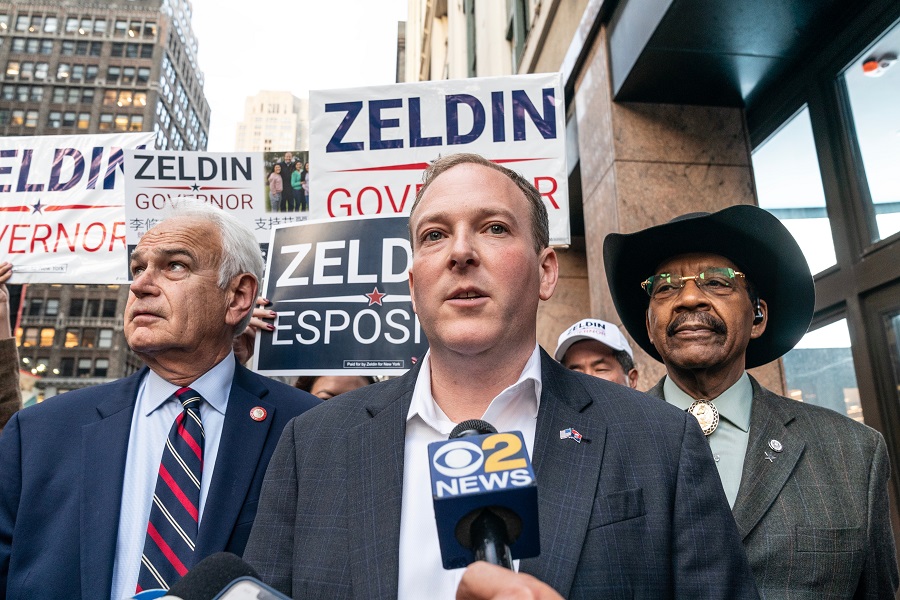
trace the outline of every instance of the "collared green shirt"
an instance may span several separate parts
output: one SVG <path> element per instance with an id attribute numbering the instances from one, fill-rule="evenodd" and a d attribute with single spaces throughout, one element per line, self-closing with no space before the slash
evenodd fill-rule
<path id="1" fill-rule="evenodd" d="M 739 380 L 719 396 L 711 400 L 719 411 L 720 421 L 716 430 L 707 438 L 709 442 L 729 505 L 733 508 L 739 488 L 748 443 L 752 402 L 752 387 L 746 371 Z M 672 379 L 666 376 L 663 386 L 663 391 L 666 401 L 685 410 L 696 400 L 681 390 Z"/>

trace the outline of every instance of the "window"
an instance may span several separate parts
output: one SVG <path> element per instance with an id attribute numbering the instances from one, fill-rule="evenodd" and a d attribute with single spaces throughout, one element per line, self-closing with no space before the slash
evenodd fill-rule
<path id="1" fill-rule="evenodd" d="M 110 57 L 120 57 L 124 56 L 124 51 L 125 43 L 121 42 L 112 42 Z"/>
<path id="2" fill-rule="evenodd" d="M 133 102 L 133 93 L 130 91 L 123 91 L 118 94 L 118 96 L 116 104 L 121 107 L 127 106 L 131 106 Z"/>
<path id="3" fill-rule="evenodd" d="M 78 130 L 85 130 L 89 128 L 90 124 L 90 113 L 79 113 L 78 117 L 77 126 Z"/>
<path id="4" fill-rule="evenodd" d="M 130 125 L 129 131 L 142 131 L 143 125 L 143 115 L 132 115 Z"/>
<path id="5" fill-rule="evenodd" d="M 87 317 L 98 317 L 100 310 L 100 299 L 88 299 L 86 306 L 87 307 L 86 314 Z"/>
<path id="6" fill-rule="evenodd" d="M 70 74 L 70 81 L 77 82 L 83 81 L 84 77 L 85 66 L 80 64 L 76 64 L 72 66 Z"/>
<path id="7" fill-rule="evenodd" d="M 97 358 L 94 364 L 94 377 L 107 377 L 108 370 L 109 366 L 109 360 L 105 358 Z"/>
<path id="8" fill-rule="evenodd" d="M 895 122 L 891 106 L 900 87 L 900 68 L 886 64 L 891 55 L 896 62 L 896 52 L 900 42 L 900 23 L 888 31 L 845 70 L 842 77 L 847 91 L 857 143 L 862 162 L 861 169 L 864 173 L 868 196 L 866 210 L 869 217 L 870 238 L 872 242 L 887 238 L 900 230 L 900 183 L 895 172 L 900 161 L 900 147 L 897 143 L 898 135 L 894 127 L 887 125 Z"/>
<path id="9" fill-rule="evenodd" d="M 61 45 L 61 55 L 74 55 L 75 51 L 75 42 L 68 40 L 64 40 Z"/>
<path id="10" fill-rule="evenodd" d="M 116 316 L 117 303 L 117 299 L 104 299 L 102 305 L 102 317 L 107 318 L 112 318 Z"/>
<path id="11" fill-rule="evenodd" d="M 85 72 L 85 81 L 89 83 L 94 82 L 97 78 L 99 67 L 98 65 L 87 65 Z"/>
<path id="12" fill-rule="evenodd" d="M 77 18 L 71 17 L 66 18 L 65 31 L 67 33 L 73 33 L 77 32 L 79 23 Z"/>
<path id="13" fill-rule="evenodd" d="M 8 31 L 9 23 L 9 19 L 8 15 L 4 14 L 0 14 L 0 31 L 4 32 Z"/>
<path id="14" fill-rule="evenodd" d="M 11 46 L 11 52 L 24 53 L 26 48 L 26 38 L 16 37 L 18 38 L 13 38 Z"/>
<path id="15" fill-rule="evenodd" d="M 108 84 L 118 83 L 121 73 L 121 68 L 117 66 L 109 66 L 107 72 L 106 80 Z"/>
<path id="16" fill-rule="evenodd" d="M 85 328 L 82 333 L 81 343 L 81 347 L 86 348 L 91 348 L 95 347 L 96 343 L 97 329 Z"/>
<path id="17" fill-rule="evenodd" d="M 106 90 L 104 93 L 103 102 L 102 102 L 104 106 L 111 106 L 116 105 L 118 96 L 118 92 L 115 90 Z"/>
<path id="18" fill-rule="evenodd" d="M 6 71 L 6 76 L 18 76 L 20 69 L 20 65 L 19 61 L 8 61 Z"/>
<path id="19" fill-rule="evenodd" d="M 93 88 L 86 88 L 81 91 L 81 102 L 87 104 L 92 104 L 93 102 L 95 92 Z"/>
<path id="20" fill-rule="evenodd" d="M 10 109 L 0 109 L 0 125 L 5 125 L 9 124 L 10 120 Z"/>
<path id="21" fill-rule="evenodd" d="M 36 347 L 38 344 L 38 336 L 39 332 L 38 328 L 34 327 L 25 328 L 24 333 L 19 345 L 23 347 Z"/>
<path id="22" fill-rule="evenodd" d="M 20 126 L 24 124 L 25 114 L 24 110 L 17 109 L 12 111 L 11 116 L 11 124 Z"/>
<path id="23" fill-rule="evenodd" d="M 156 37 L 157 31 L 157 27 L 156 23 L 150 22 L 145 22 L 143 29 L 143 37 L 148 38 L 152 38 Z"/>
<path id="24" fill-rule="evenodd" d="M 59 299 L 53 298 L 55 299 L 48 299 L 46 304 L 45 311 L 45 316 L 57 316 L 59 312 Z"/>
<path id="25" fill-rule="evenodd" d="M 66 348 L 71 348 L 78 347 L 79 343 L 80 335 L 80 330 L 77 328 L 67 328 L 65 335 L 64 346 Z"/>
<path id="26" fill-rule="evenodd" d="M 99 126 L 99 130 L 104 131 L 108 131 L 112 129 L 113 119 L 113 115 L 108 113 L 104 113 L 100 115 Z"/>
<path id="27" fill-rule="evenodd" d="M 789 396 L 797 400 L 829 408 L 863 423 L 863 416 L 851 349 L 850 336 L 846 318 L 807 333 L 794 348 L 782 357 Z"/>
<path id="28" fill-rule="evenodd" d="M 98 34 L 104 34 L 107 30 L 107 20 L 99 18 L 94 21 L 94 32 Z"/>
<path id="29" fill-rule="evenodd" d="M 34 72 L 34 63 L 30 61 L 23 61 L 21 64 L 20 75 L 19 75 L 21 79 L 32 79 Z"/>
<path id="30" fill-rule="evenodd" d="M 101 56 L 102 52 L 102 42 L 91 42 L 89 49 L 89 55 L 97 57 Z"/>
<path id="31" fill-rule="evenodd" d="M 32 33 L 39 31 L 42 27 L 43 17 L 42 15 L 32 15 L 29 26 L 28 31 Z"/>
<path id="32" fill-rule="evenodd" d="M 122 20 L 116 20 L 114 28 L 114 32 L 115 36 L 120 37 L 125 37 L 128 26 L 126 21 Z"/>
<path id="33" fill-rule="evenodd" d="M 74 127 L 76 120 L 76 112 L 65 112 L 63 115 L 63 127 Z"/>
<path id="34" fill-rule="evenodd" d="M 47 16 L 45 20 L 44 25 L 43 31 L 47 33 L 55 33 L 58 28 L 58 18 L 55 16 Z"/>
<path id="35" fill-rule="evenodd" d="M 91 372 L 92 363 L 91 359 L 87 358 L 83 358 L 78 360 L 76 373 L 74 374 L 78 377 L 89 377 Z"/>
<path id="36" fill-rule="evenodd" d="M 16 19 L 15 27 L 15 31 L 19 31 L 23 32 L 28 30 L 29 24 L 29 19 L 27 15 L 18 15 Z"/>
<path id="37" fill-rule="evenodd" d="M 127 115 L 115 115 L 115 131 L 127 131 L 128 129 L 129 120 Z"/>
<path id="38" fill-rule="evenodd" d="M 81 35 L 85 35 L 93 30 L 93 23 L 92 19 L 88 18 L 83 18 L 80 22 L 80 26 L 77 32 Z"/>
<path id="39" fill-rule="evenodd" d="M 38 53 L 39 48 L 40 40 L 36 38 L 31 38 L 26 41 L 26 52 L 29 53 L 34 54 Z"/>
<path id="40" fill-rule="evenodd" d="M 123 67 L 122 72 L 122 76 L 121 80 L 123 84 L 131 84 L 134 82 L 135 74 L 135 67 Z"/>
<path id="41" fill-rule="evenodd" d="M 39 53 L 48 55 L 53 53 L 53 40 L 40 40 L 40 48 Z"/>
<path id="42" fill-rule="evenodd" d="M 808 108 L 804 107 L 776 133 L 753 152 L 752 161 L 759 205 L 779 218 L 797 241 L 803 251 L 812 272 L 817 273 L 835 264 L 836 260 L 835 249 L 831 232 L 831 224 L 826 211 L 825 198 Z"/>
<path id="43" fill-rule="evenodd" d="M 36 63 L 34 77 L 37 80 L 46 80 L 48 75 L 49 69 L 49 63 L 44 62 Z M 44 88 L 37 88 L 42 90 Z"/>
<path id="44" fill-rule="evenodd" d="M 139 54 L 139 44 L 135 43 L 127 43 L 125 50 L 125 54 L 127 58 L 137 58 Z"/>
<path id="45" fill-rule="evenodd" d="M 30 100 L 34 102 L 40 102 L 43 98 L 43 92 L 44 88 L 41 86 L 30 86 Z"/>
<path id="46" fill-rule="evenodd" d="M 99 348 L 112 348 L 113 330 L 111 329 L 101 329 L 99 332 L 99 336 L 97 346 Z"/>
<path id="47" fill-rule="evenodd" d="M 55 334 L 55 329 L 51 327 L 41 328 L 40 337 L 40 347 L 52 347 Z"/>
<path id="48" fill-rule="evenodd" d="M 25 127 L 33 128 L 37 127 L 38 121 L 38 110 L 28 110 L 25 115 Z"/>
<path id="49" fill-rule="evenodd" d="M 61 112 L 57 111 L 52 111 L 48 113 L 47 127 L 56 128 L 61 127 L 62 121 L 62 117 Z"/>
<path id="50" fill-rule="evenodd" d="M 37 316 L 41 315 L 44 302 L 44 298 L 32 298 L 29 302 L 27 315 L 32 316 Z"/>
<path id="51" fill-rule="evenodd" d="M 57 79 L 68 79 L 71 73 L 71 65 L 66 63 L 60 63 L 58 66 L 57 73 L 56 75 Z"/>
<path id="52" fill-rule="evenodd" d="M 145 84 L 149 82 L 150 76 L 150 68 L 144 67 L 140 67 L 137 71 L 137 79 L 138 83 Z"/>
<path id="53" fill-rule="evenodd" d="M 0 99 L 7 100 L 14 100 L 16 97 L 16 87 L 10 84 L 5 84 L 0 89 Z"/>
<path id="54" fill-rule="evenodd" d="M 152 58 L 153 52 L 153 46 L 150 44 L 142 44 L 140 51 L 140 57 L 143 58 L 148 58 L 146 59 Z"/>
<path id="55" fill-rule="evenodd" d="M 60 375 L 63 376 L 70 377 L 74 375 L 74 363 L 75 359 L 72 357 L 62 357 L 60 364 Z"/>
<path id="56" fill-rule="evenodd" d="M 70 301 L 69 317 L 80 317 L 83 315 L 84 307 L 84 298 L 72 298 Z"/>

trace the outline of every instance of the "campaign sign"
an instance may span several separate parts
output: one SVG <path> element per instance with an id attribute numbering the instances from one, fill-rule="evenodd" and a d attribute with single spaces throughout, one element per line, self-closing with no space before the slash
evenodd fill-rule
<path id="1" fill-rule="evenodd" d="M 14 283 L 38 283 L 117 284 L 127 282 L 126 226 L 123 205 L 124 179 L 124 150 L 153 144 L 153 132 L 99 135 L 12 137 L 0 138 L 0 256 L 14 264 Z"/>
<path id="2" fill-rule="evenodd" d="M 277 313 L 274 332 L 259 332 L 253 368 L 266 375 L 401 375 L 414 365 L 427 351 L 427 342 L 411 304 L 407 273 L 412 260 L 406 216 L 383 218 L 308 222 L 274 227 L 272 235 L 263 295 L 274 303 L 269 308 Z"/>
<path id="3" fill-rule="evenodd" d="M 411 83 L 310 92 L 310 159 L 317 173 L 310 183 L 310 219 L 333 219 L 353 216 L 408 215 L 422 181 L 422 172 L 435 158 L 456 153 L 475 153 L 518 172 L 535 184 L 549 212 L 551 245 L 570 244 L 565 134 L 565 106 L 561 74 L 552 73 Z"/>
<path id="4" fill-rule="evenodd" d="M 537 557 L 540 552 L 538 525 L 536 480 L 522 434 L 517 431 L 465 437 L 432 443 L 428 445 L 433 500 L 443 565 L 445 569 L 465 567 L 475 560 L 474 553 L 459 542 L 458 526 L 465 517 L 479 508 L 498 507 L 509 509 L 521 518 L 523 524 L 521 535 L 509 545 L 513 559 Z"/>

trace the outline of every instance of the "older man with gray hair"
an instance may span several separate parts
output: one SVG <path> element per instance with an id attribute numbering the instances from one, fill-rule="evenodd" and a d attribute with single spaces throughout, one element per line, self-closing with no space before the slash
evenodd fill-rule
<path id="1" fill-rule="evenodd" d="M 290 419 L 319 403 L 308 394 L 250 372 L 235 361 L 231 341 L 249 322 L 264 264 L 253 234 L 234 217 L 204 204 L 182 201 L 169 216 L 144 235 L 130 258 L 132 281 L 123 323 L 128 344 L 148 366 L 123 380 L 66 393 L 16 413 L 0 437 L 0 598 L 122 599 L 146 589 L 167 589 L 201 558 L 218 551 L 243 552 L 255 515 L 263 476 L 282 429 Z"/>

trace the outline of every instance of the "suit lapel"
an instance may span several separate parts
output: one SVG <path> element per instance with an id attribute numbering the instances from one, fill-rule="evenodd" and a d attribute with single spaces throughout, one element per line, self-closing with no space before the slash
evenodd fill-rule
<path id="1" fill-rule="evenodd" d="M 789 426 L 796 416 L 770 400 L 770 393 L 751 378 L 753 389 L 753 402 L 748 446 L 744 461 L 741 482 L 733 513 L 743 540 L 750 533 L 771 506 L 784 486 L 804 451 L 805 443 L 801 438 L 792 435 Z M 769 446 L 771 439 L 780 442 L 783 451 L 777 453 Z"/>
<path id="2" fill-rule="evenodd" d="M 81 427 L 81 452 L 82 478 L 80 523 L 81 539 L 81 598 L 106 598 L 110 597 L 121 504 L 122 492 L 130 431 L 138 385 L 147 368 L 118 383 L 112 384 L 104 391 L 110 398 L 97 405 L 98 421 Z"/>
<path id="3" fill-rule="evenodd" d="M 367 410 L 371 418 L 347 433 L 347 479 L 348 531 L 355 535 L 349 546 L 352 585 L 355 596 L 374 600 L 396 598 L 399 574 L 399 547 L 406 418 L 408 413 L 419 366 L 397 380 L 397 386 L 384 391 L 381 396 L 370 400 Z M 357 460 L 361 463 L 359 467 L 353 466 Z"/>
<path id="4" fill-rule="evenodd" d="M 555 588 L 565 597 L 569 594 L 582 549 L 597 490 L 606 436 L 606 428 L 603 421 L 585 410 L 593 401 L 584 388 L 572 382 L 566 371 L 542 351 L 542 393 L 535 434 L 533 464 L 538 485 L 539 520 L 541 551 L 540 557 L 522 560 L 520 570 L 531 574 Z M 559 431 L 572 427 L 585 437 L 581 444 L 569 439 L 560 439 Z"/>
<path id="5" fill-rule="evenodd" d="M 259 466 L 260 459 L 272 423 L 275 417 L 275 406 L 263 400 L 268 391 L 241 365 L 237 365 L 230 393 L 215 467 L 201 521 L 196 551 L 199 556 L 205 556 L 226 547 Z M 258 406 L 266 409 L 267 417 L 262 421 L 256 421 L 249 417 L 251 409 Z"/>

